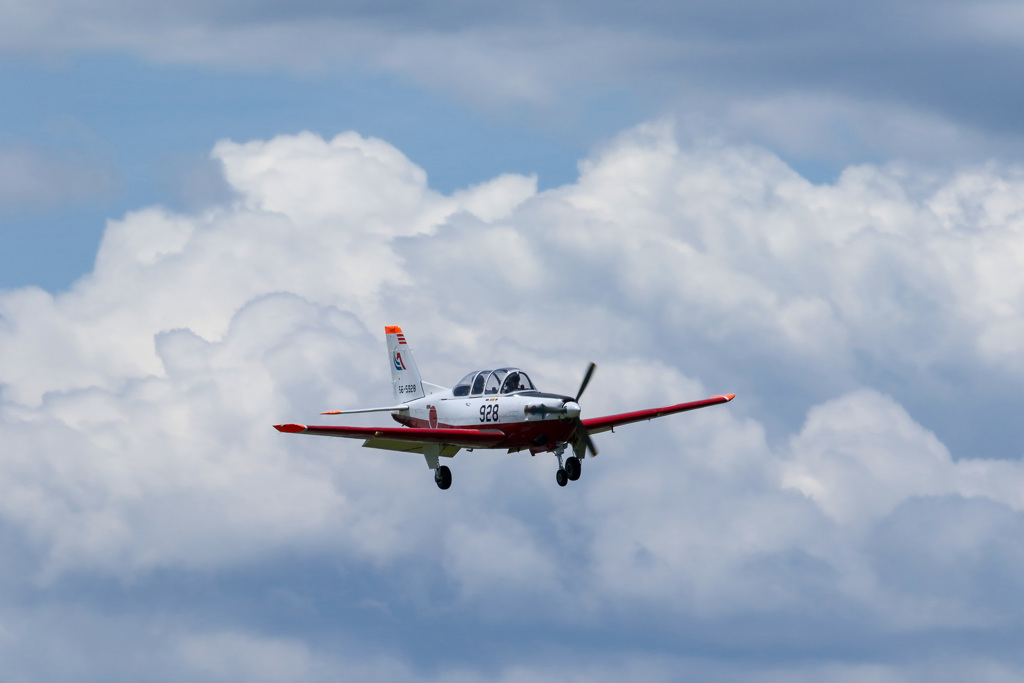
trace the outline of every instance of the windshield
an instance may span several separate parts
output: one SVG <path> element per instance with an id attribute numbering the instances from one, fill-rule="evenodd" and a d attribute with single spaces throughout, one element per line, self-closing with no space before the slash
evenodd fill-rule
<path id="1" fill-rule="evenodd" d="M 508 374 L 503 383 L 501 389 L 501 394 L 506 394 L 526 390 L 533 390 L 534 388 L 529 378 L 524 372 L 517 370 L 511 370 Z"/>
<path id="2" fill-rule="evenodd" d="M 507 373 L 507 369 L 499 369 L 493 371 L 487 379 L 484 391 L 485 395 L 490 394 L 497 394 L 503 378 L 504 378 Z"/>
<path id="3" fill-rule="evenodd" d="M 471 395 L 476 396 L 483 394 L 506 394 L 528 390 L 536 390 L 526 373 L 514 368 L 502 368 L 493 371 L 487 370 L 471 372 L 461 379 L 452 390 L 453 396 L 460 397 Z"/>

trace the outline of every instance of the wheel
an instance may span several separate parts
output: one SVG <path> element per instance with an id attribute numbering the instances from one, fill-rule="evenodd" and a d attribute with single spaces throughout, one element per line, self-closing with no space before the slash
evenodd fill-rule
<path id="1" fill-rule="evenodd" d="M 575 456 L 571 456 L 566 460 L 565 467 L 569 481 L 575 481 L 579 479 L 581 475 L 581 461 Z"/>
<path id="2" fill-rule="evenodd" d="M 556 480 L 559 486 L 564 487 L 568 481 L 568 477 L 567 473 L 565 469 L 559 469 L 556 473 Z"/>
<path id="3" fill-rule="evenodd" d="M 452 480 L 452 475 L 450 469 L 446 466 L 441 465 L 438 469 L 435 475 L 435 480 L 439 489 L 446 490 L 451 486 Z"/>

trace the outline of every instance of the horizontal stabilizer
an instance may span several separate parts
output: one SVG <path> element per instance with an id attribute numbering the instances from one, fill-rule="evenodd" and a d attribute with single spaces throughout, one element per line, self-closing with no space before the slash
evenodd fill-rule
<path id="1" fill-rule="evenodd" d="M 396 405 L 398 406 L 381 407 L 335 411 L 322 412 L 321 415 L 335 415 L 378 412 L 401 411 L 409 411 L 409 405 Z"/>

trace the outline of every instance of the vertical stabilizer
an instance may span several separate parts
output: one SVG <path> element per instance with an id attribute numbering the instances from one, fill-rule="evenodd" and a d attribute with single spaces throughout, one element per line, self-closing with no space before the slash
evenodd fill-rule
<path id="1" fill-rule="evenodd" d="M 425 396 L 423 384 L 411 350 L 400 327 L 396 326 L 386 326 L 385 331 L 393 384 L 394 397 L 396 402 L 403 403 Z"/>

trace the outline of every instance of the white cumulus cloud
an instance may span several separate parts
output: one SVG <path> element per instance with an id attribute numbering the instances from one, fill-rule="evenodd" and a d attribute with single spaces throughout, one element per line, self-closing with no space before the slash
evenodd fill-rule
<path id="1" fill-rule="evenodd" d="M 92 273 L 56 296 L 31 288 L 0 292 L 0 519 L 23 546 L 22 572 L 13 579 L 44 591 L 78 575 L 131 583 L 169 570 L 215 574 L 270 560 L 334 558 L 346 573 L 370 566 L 392 593 L 428 612 L 443 604 L 492 623 L 534 622 L 586 629 L 614 614 L 654 630 L 680 619 L 735 645 L 727 620 L 749 616 L 788 627 L 842 613 L 853 632 L 921 633 L 950 626 L 992 629 L 1016 613 L 992 592 L 1019 595 L 1022 464 L 1003 453 L 957 454 L 872 378 L 896 377 L 912 396 L 925 394 L 946 367 L 999 373 L 1018 384 L 1022 281 L 1011 256 L 1024 245 L 1017 223 L 1024 207 L 1017 169 L 986 166 L 926 180 L 899 166 L 849 168 L 834 185 L 812 185 L 763 148 L 678 143 L 669 125 L 653 124 L 625 133 L 581 163 L 578 182 L 538 194 L 534 178 L 508 175 L 446 196 L 429 188 L 425 174 L 389 143 L 348 132 L 328 141 L 308 133 L 246 143 L 220 142 L 213 151 L 238 199 L 194 215 L 150 207 L 110 221 Z M 448 385 L 474 366 L 520 363 L 543 389 L 573 392 L 589 358 L 600 366 L 582 404 L 589 416 L 737 391 L 734 403 L 599 435 L 600 457 L 586 460 L 581 482 L 555 487 L 553 458 L 463 452 L 453 462 L 455 485 L 440 493 L 420 456 L 361 450 L 356 442 L 277 434 L 273 422 L 313 422 L 321 411 L 390 402 L 381 326 L 403 325 L 427 380 Z M 253 651 L 275 660 L 258 670 L 268 681 L 314 675 L 323 656 L 315 642 L 245 635 L 227 626 L 213 635 L 175 636 L 177 656 L 212 678 L 246 676 Z M 920 530 L 939 523 L 958 530 L 951 537 Z"/>

